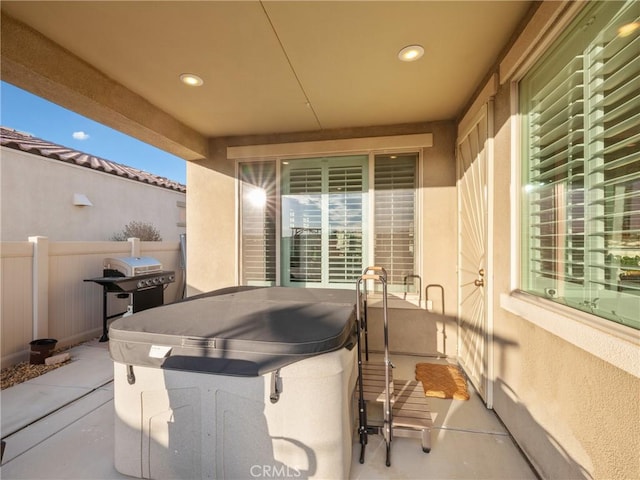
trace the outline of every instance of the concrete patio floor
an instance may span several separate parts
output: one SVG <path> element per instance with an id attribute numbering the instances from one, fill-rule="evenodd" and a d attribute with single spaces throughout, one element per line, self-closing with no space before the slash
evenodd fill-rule
<path id="1" fill-rule="evenodd" d="M 119 473 L 114 469 L 114 421 L 112 361 L 109 356 L 107 343 L 92 341 L 69 350 L 72 360 L 69 364 L 21 384 L 2 391 L 0 395 L 1 433 L 6 445 L 0 475 L 4 479 L 124 479 L 133 478 Z M 429 399 L 434 425 L 431 438 L 431 453 L 422 453 L 419 439 L 395 437 L 391 445 L 391 467 L 385 467 L 385 443 L 381 435 L 370 435 L 364 464 L 359 463 L 360 446 L 355 437 L 350 479 L 537 479 L 536 475 L 493 412 L 486 409 L 477 394 L 473 391 L 470 401 Z M 396 367 L 395 378 L 412 379 L 415 364 L 422 361 L 437 361 L 421 357 L 392 355 L 392 360 Z"/>

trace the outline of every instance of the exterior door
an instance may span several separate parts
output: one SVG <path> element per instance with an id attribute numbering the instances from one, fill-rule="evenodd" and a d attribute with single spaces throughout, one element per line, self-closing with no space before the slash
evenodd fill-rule
<path id="1" fill-rule="evenodd" d="M 492 332 L 491 316 L 488 301 L 491 285 L 491 267 L 488 252 L 490 248 L 488 225 L 489 203 L 488 172 L 491 167 L 492 134 L 490 122 L 492 102 L 482 107 L 469 128 L 461 134 L 457 141 L 458 244 L 458 355 L 460 364 L 487 406 L 491 407 L 492 401 L 490 361 Z"/>

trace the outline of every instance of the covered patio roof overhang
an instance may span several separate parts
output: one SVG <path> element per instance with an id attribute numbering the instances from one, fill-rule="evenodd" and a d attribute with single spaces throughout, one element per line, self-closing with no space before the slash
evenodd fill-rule
<path id="1" fill-rule="evenodd" d="M 278 142 L 356 136 L 362 136 L 361 129 L 394 126 L 398 133 L 413 133 L 426 122 L 453 120 L 461 116 L 515 33 L 537 6 L 536 2 L 282 2 L 262 1 L 234 2 L 117 2 L 29 2 L 8 1 L 2 2 L 2 79 L 17 86 L 187 160 L 208 158 L 211 140 L 245 136 L 241 143 L 268 143 L 275 135 Z M 424 47 L 424 56 L 417 62 L 401 62 L 397 56 L 401 48 L 414 44 Z M 187 87 L 178 80 L 183 73 L 198 74 L 205 83 L 199 87 Z"/>

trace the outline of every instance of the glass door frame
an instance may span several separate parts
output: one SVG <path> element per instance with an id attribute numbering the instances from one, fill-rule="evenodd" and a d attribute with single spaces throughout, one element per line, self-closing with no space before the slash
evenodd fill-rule
<path id="1" fill-rule="evenodd" d="M 361 221 L 361 253 L 362 263 L 358 270 L 362 270 L 368 262 L 370 255 L 370 224 L 369 220 L 370 190 L 369 171 L 371 162 L 369 153 L 361 154 L 345 154 L 333 156 L 322 156 L 280 160 L 278 189 L 279 219 L 280 228 L 277 232 L 279 246 L 278 251 L 280 256 L 278 265 L 279 277 L 279 285 L 290 287 L 317 288 L 349 288 L 353 287 L 353 282 L 337 283 L 330 283 L 329 274 L 329 259 L 330 197 L 328 175 L 330 167 L 351 166 L 362 166 L 361 191 L 362 200 L 360 213 Z M 287 212 L 284 199 L 288 195 L 286 186 L 290 178 L 288 173 L 292 168 L 307 166 L 311 168 L 318 166 L 321 171 L 320 211 L 321 219 L 321 253 L 320 282 L 290 282 L 290 258 L 284 233 L 285 216 Z"/>

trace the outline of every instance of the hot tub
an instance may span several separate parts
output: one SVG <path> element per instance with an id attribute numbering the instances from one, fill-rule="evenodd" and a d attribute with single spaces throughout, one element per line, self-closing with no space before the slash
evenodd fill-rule
<path id="1" fill-rule="evenodd" d="M 114 366 L 115 441 L 115 467 L 121 473 L 140 478 L 348 478 L 351 462 L 353 419 L 352 399 L 357 378 L 355 338 L 355 293 L 350 290 L 236 287 L 198 296 L 184 301 L 144 311 L 117 320 L 111 324 L 109 346 Z"/>

